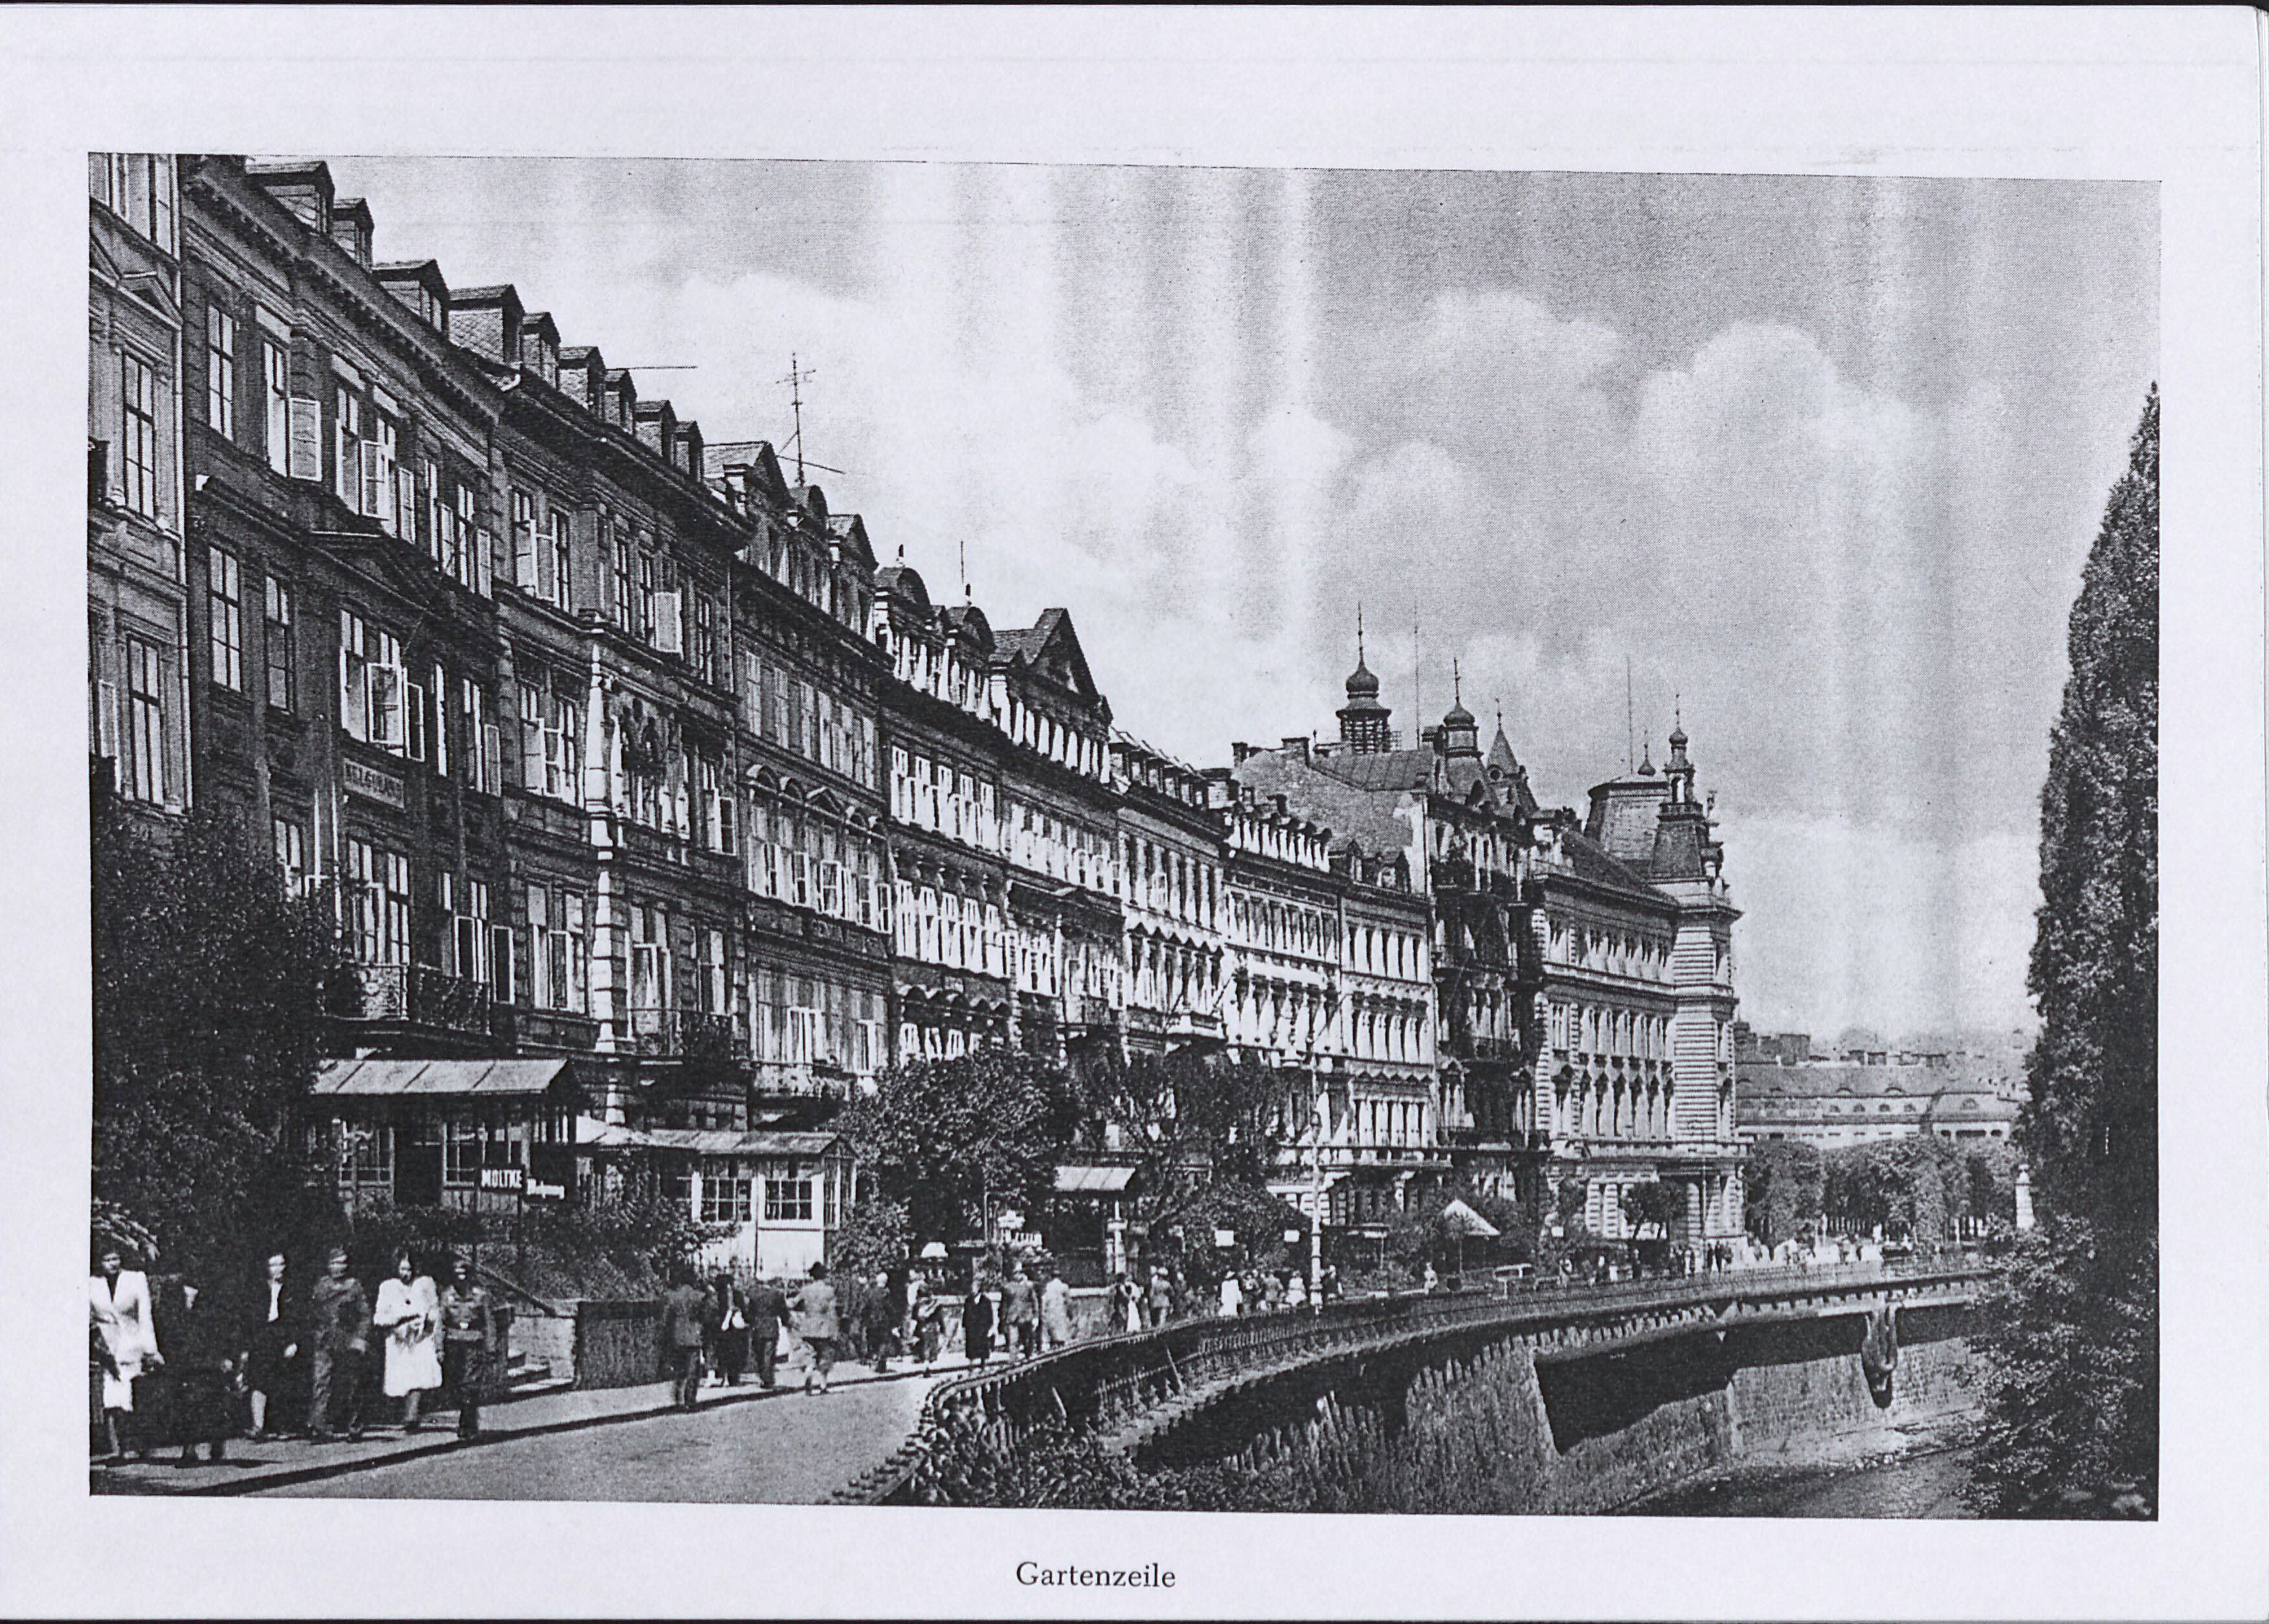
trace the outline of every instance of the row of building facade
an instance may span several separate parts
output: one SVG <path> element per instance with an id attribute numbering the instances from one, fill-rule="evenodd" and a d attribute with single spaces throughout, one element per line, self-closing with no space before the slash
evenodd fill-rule
<path id="1" fill-rule="evenodd" d="M 322 163 L 101 154 L 91 159 L 90 736 L 100 788 L 161 822 L 196 805 L 222 809 L 269 841 L 291 884 L 336 881 L 363 1000 L 317 1089 L 333 1114 L 313 1125 L 350 1191 L 395 1200 L 548 1196 L 641 1154 L 671 1158 L 700 1217 L 824 1242 L 851 1188 L 827 1116 L 885 1065 L 1001 1043 L 1078 1062 L 1196 1047 L 1256 1055 L 1286 1072 L 1284 1193 L 1341 1225 L 1375 1221 L 1424 1182 L 1460 1177 L 1526 1198 L 1578 1177 L 1594 1229 L 1619 1233 L 1622 1189 L 1658 1177 L 1681 1186 L 1695 1244 L 1740 1231 L 1729 899 L 1681 731 L 1667 759 L 1594 787 L 1584 814 L 1541 806 L 1500 726 L 1488 749 L 1461 704 L 1405 747 L 1359 654 L 1334 740 L 1289 739 L 1207 770 L 1178 762 L 1118 727 L 1064 609 L 1000 629 L 972 602 L 943 602 L 759 441 L 711 440 L 507 286 L 453 287 L 433 261 L 378 261 L 367 206 L 336 194 Z"/>

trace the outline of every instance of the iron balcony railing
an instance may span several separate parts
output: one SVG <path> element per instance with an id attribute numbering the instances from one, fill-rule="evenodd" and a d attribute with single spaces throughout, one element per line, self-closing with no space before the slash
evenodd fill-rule
<path id="1" fill-rule="evenodd" d="M 429 966 L 402 964 L 357 965 L 354 974 L 361 994 L 360 1019 L 398 1022 L 455 1032 L 487 1036 L 491 1028 L 491 989 L 484 983 L 455 976 Z"/>
<path id="2" fill-rule="evenodd" d="M 744 1026 L 739 1015 L 678 1008 L 634 1006 L 626 1010 L 625 1027 L 629 1047 L 636 1053 L 654 1058 L 729 1059 L 747 1053 Z"/>

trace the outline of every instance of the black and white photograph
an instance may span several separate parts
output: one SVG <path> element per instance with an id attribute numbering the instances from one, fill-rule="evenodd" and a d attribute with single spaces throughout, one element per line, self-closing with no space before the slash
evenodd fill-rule
<path id="1" fill-rule="evenodd" d="M 2161 1192 L 2191 1177 L 2162 1133 L 2161 814 L 2162 697 L 2161 424 L 2197 417 L 2170 367 L 2169 183 L 2141 166 L 1537 161 L 975 155 L 944 145 L 840 157 L 779 143 L 325 140 L 234 113 L 233 137 L 85 147 L 85 545 L 84 675 L 86 895 L 86 1114 L 45 1154 L 86 1177 L 85 1495 L 96 1523 L 188 1511 L 211 1530 L 380 1528 L 429 1502 L 644 1508 L 794 1563 L 763 1517 L 823 1507 L 831 1543 L 1051 1528 L 967 1547 L 1007 1608 L 1205 1608 L 1168 1526 L 1233 1543 L 1409 1537 L 1548 1552 L 1556 1526 L 1706 1552 L 1715 1529 L 1787 1524 L 1819 1553 L 1884 1527 L 1987 1523 L 2078 1539 L 2177 1539 L 2180 1335 L 2162 1313 Z M 2224 812 L 2178 810 L 2259 891 L 2259 736 Z M 2169 1266 L 2253 1269 L 2261 1192 L 2226 1189 L 2232 1239 Z M 2262 1094 L 2261 1054 L 2232 1045 L 2180 1084 Z M 2227 579 L 2258 631 L 2259 558 Z"/>
<path id="2" fill-rule="evenodd" d="M 2156 204 L 2147 185 L 1881 179 L 95 154 L 91 159 L 90 743 L 95 764 L 97 1073 L 90 1429 L 101 1490 L 1319 1510 L 2151 1517 L 2156 1501 Z"/>

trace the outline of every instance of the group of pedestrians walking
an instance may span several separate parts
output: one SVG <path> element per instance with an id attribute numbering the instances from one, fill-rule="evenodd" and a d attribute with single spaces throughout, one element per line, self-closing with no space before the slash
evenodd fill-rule
<path id="1" fill-rule="evenodd" d="M 183 1276 L 129 1268 L 122 1247 L 101 1247 L 89 1281 L 90 1359 L 99 1375 L 103 1459 L 113 1462 L 178 1444 L 180 1465 L 192 1465 L 201 1446 L 210 1461 L 224 1459 L 228 1441 L 242 1434 L 262 1442 L 285 1434 L 287 1414 L 304 1406 L 298 1432 L 314 1442 L 361 1437 L 367 1428 L 373 1379 L 408 1433 L 418 1430 L 428 1399 L 455 1401 L 460 1436 L 478 1436 L 482 1396 L 492 1384 L 501 1348 L 499 1322 L 489 1290 L 475 1278 L 469 1258 L 455 1256 L 441 1288 L 403 1251 L 373 1298 L 353 1272 L 345 1249 L 330 1249 L 323 1274 L 301 1291 L 283 1253 L 270 1253 L 255 1279 L 202 1285 Z"/>
<path id="2" fill-rule="evenodd" d="M 743 1290 L 728 1273 L 719 1273 L 705 1286 L 690 1267 L 680 1267 L 662 1302 L 662 1333 L 676 1407 L 691 1410 L 704 1384 L 737 1386 L 750 1370 L 762 1389 L 775 1388 L 780 1338 L 785 1330 L 804 1362 L 806 1391 L 824 1395 L 845 1347 L 844 1317 L 826 1264 L 815 1261 L 806 1280 L 790 1295 L 771 1281 L 758 1280 Z"/>

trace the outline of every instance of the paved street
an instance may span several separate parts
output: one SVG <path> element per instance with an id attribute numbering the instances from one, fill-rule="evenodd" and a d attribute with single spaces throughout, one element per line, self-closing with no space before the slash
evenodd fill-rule
<path id="1" fill-rule="evenodd" d="M 669 1414 L 497 1443 L 381 1465 L 320 1481 L 256 1492 L 274 1495 L 335 1497 L 816 1502 L 883 1462 L 909 1436 L 930 1381 L 913 1379 L 854 1382 L 818 1398 L 786 1387 L 765 1399 L 713 1406 L 690 1415 Z"/>

